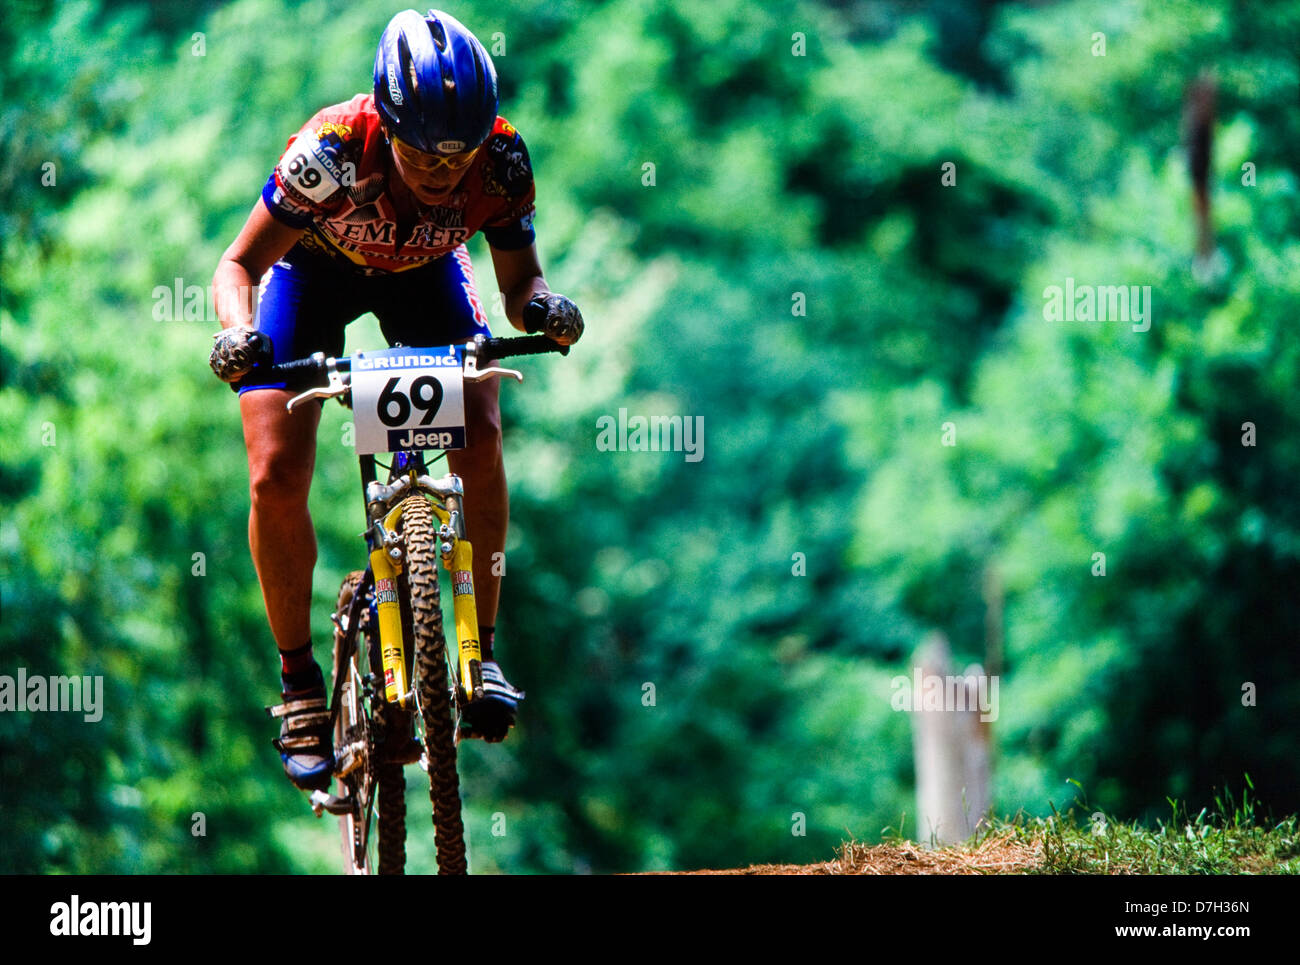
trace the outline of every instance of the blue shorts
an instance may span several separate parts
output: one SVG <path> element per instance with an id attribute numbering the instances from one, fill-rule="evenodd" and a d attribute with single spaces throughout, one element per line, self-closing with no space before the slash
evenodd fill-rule
<path id="1" fill-rule="evenodd" d="M 375 314 L 388 345 L 437 346 L 466 342 L 478 334 L 491 337 L 486 312 L 476 290 L 471 262 L 464 245 L 424 266 L 394 273 L 367 275 L 349 273 L 346 268 L 297 247 L 269 270 L 262 280 L 253 326 L 271 337 L 274 362 L 278 364 L 308 356 L 318 351 L 335 358 L 343 354 L 345 326 L 367 311 Z M 262 388 L 285 388 L 283 381 L 237 387 L 240 394 Z"/>

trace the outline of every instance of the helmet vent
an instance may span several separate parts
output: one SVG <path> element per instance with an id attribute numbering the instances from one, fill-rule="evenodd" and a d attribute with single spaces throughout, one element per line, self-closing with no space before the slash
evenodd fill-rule
<path id="1" fill-rule="evenodd" d="M 454 74 L 449 66 L 444 68 L 442 79 L 443 83 L 445 107 L 449 116 L 457 116 L 458 91 Z"/>
<path id="2" fill-rule="evenodd" d="M 437 48 L 440 52 L 446 50 L 448 45 L 445 30 L 441 22 L 437 19 L 427 20 L 432 38 Z"/>
<path id="3" fill-rule="evenodd" d="M 477 85 L 481 87 L 488 87 L 488 81 L 482 59 L 478 56 L 478 52 L 475 51 L 474 61 L 476 80 Z"/>
<path id="4" fill-rule="evenodd" d="M 415 62 L 405 36 L 399 36 L 397 44 L 398 52 L 398 66 L 399 74 L 405 77 L 413 95 L 417 92 L 417 72 Z"/>

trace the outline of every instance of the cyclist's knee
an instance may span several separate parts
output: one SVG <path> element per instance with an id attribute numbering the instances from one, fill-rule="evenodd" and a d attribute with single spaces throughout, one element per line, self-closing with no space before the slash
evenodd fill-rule
<path id="1" fill-rule="evenodd" d="M 250 490 L 253 508 L 260 511 L 274 511 L 295 510 L 306 506 L 310 488 L 312 469 L 309 458 L 304 458 L 300 452 L 290 447 L 267 446 L 249 454 Z"/>
<path id="2" fill-rule="evenodd" d="M 291 416 L 283 411 L 283 401 L 275 398 L 282 393 L 269 391 L 249 393 L 241 398 L 250 476 L 250 489 L 254 510 L 296 510 L 306 505 L 314 464 L 314 435 L 319 413 L 306 406 Z"/>

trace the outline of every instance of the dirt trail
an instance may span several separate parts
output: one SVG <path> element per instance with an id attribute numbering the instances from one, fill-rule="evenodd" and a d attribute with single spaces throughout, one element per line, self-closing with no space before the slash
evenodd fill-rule
<path id="1" fill-rule="evenodd" d="M 756 875 L 798 875 L 971 874 L 1023 874 L 1041 865 L 1042 852 L 1041 843 L 1030 844 L 1015 840 L 1013 831 L 990 836 L 975 848 L 955 847 L 929 851 L 915 844 L 866 846 L 855 842 L 842 845 L 835 860 L 808 865 L 756 865 L 741 869 L 676 872 L 654 872 L 660 874 Z"/>

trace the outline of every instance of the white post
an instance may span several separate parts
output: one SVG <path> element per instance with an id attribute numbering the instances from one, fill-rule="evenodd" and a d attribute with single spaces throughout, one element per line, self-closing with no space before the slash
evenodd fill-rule
<path id="1" fill-rule="evenodd" d="M 951 650 L 942 632 L 929 635 L 917 652 L 914 661 L 921 671 L 921 693 L 913 695 L 913 728 L 918 817 L 917 840 L 924 846 L 956 843 L 971 836 L 990 805 L 990 756 L 988 723 L 981 721 L 980 698 L 991 694 L 987 680 L 981 690 L 982 667 L 971 665 L 963 675 L 953 675 Z"/>

